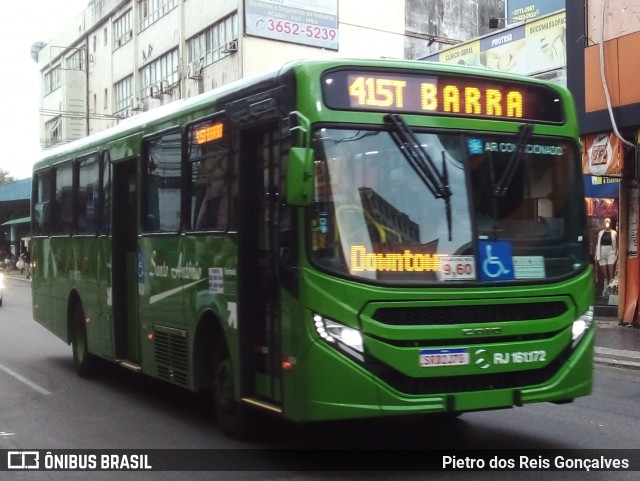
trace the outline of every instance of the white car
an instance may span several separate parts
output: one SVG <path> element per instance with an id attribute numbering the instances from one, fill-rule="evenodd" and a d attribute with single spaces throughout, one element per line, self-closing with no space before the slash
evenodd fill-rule
<path id="1" fill-rule="evenodd" d="M 3 296 L 4 280 L 4 276 L 1 272 L 0 275 L 0 307 L 2 304 Z"/>

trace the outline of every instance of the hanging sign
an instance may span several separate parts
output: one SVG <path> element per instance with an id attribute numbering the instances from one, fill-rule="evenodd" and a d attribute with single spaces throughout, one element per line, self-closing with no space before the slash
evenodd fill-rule
<path id="1" fill-rule="evenodd" d="M 584 138 L 583 159 L 583 173 L 586 174 L 600 176 L 621 176 L 623 164 L 623 155 L 621 143 L 614 132 L 589 135 Z"/>

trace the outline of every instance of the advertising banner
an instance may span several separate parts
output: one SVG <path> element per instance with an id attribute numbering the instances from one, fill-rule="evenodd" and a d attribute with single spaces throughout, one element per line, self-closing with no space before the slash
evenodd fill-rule
<path id="1" fill-rule="evenodd" d="M 334 50 L 338 50 L 339 43 L 338 16 L 338 0 L 245 0 L 245 23 L 247 35 L 251 35 L 281 41 Z"/>
<path id="2" fill-rule="evenodd" d="M 515 23 L 527 21 L 565 8 L 565 0 L 506 0 L 506 21 L 508 25 Z"/>
<path id="3" fill-rule="evenodd" d="M 628 237 L 627 258 L 636 258 L 638 250 L 637 244 L 638 222 L 638 188 L 629 188 L 628 225 Z"/>
<path id="4" fill-rule="evenodd" d="M 620 142 L 614 132 L 589 135 L 584 138 L 584 143 L 582 163 L 583 167 L 583 174 L 599 176 L 621 176 L 623 165 L 623 150 Z"/>
<path id="5" fill-rule="evenodd" d="M 464 65 L 473 65 L 475 66 L 480 65 L 480 53 L 481 49 L 479 40 L 468 42 L 446 50 L 438 54 L 438 61 L 442 63 L 452 63 Z"/>
<path id="6" fill-rule="evenodd" d="M 583 175 L 584 194 L 586 198 L 607 198 L 611 199 L 615 198 L 619 198 L 621 181 L 621 177 L 607 177 L 588 175 Z M 610 215 L 603 215 L 600 217 L 607 217 Z M 589 215 L 596 215 L 595 213 Z"/>
<path id="7" fill-rule="evenodd" d="M 476 40 L 459 44 L 454 47 L 446 49 L 425 59 L 442 62 L 469 65 L 483 67 L 494 70 L 530 75 L 566 67 L 566 13 L 562 12 L 502 30 L 494 34 L 488 35 Z"/>

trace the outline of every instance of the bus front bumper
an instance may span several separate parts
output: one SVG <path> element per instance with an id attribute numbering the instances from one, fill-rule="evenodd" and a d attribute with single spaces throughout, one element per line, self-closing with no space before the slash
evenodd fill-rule
<path id="1" fill-rule="evenodd" d="M 292 372 L 285 373 L 285 377 L 294 376 L 289 384 L 285 378 L 285 416 L 298 422 L 381 417 L 385 416 L 454 413 L 509 408 L 537 402 L 568 402 L 577 397 L 589 395 L 592 389 L 594 341 L 595 332 L 593 328 L 586 332 L 567 360 L 547 382 L 524 387 L 416 395 L 402 393 L 383 382 L 372 373 L 322 342 L 314 343 Z M 305 369 L 305 366 L 317 366 L 313 369 Z"/>

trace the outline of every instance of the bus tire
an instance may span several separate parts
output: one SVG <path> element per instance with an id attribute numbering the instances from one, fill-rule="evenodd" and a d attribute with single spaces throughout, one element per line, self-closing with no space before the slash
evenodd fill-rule
<path id="1" fill-rule="evenodd" d="M 79 377 L 86 379 L 94 376 L 96 369 L 96 360 L 94 356 L 88 352 L 88 347 L 86 327 L 83 310 L 79 303 L 74 308 L 71 321 L 72 331 L 72 348 L 74 364 Z"/>
<path id="2" fill-rule="evenodd" d="M 219 340 L 216 345 L 213 355 L 212 378 L 212 393 L 213 407 L 218 425 L 225 434 L 233 438 L 240 439 L 248 439 L 250 436 L 250 412 L 248 408 L 237 401 L 234 397 L 235 387 L 234 382 L 233 369 L 227 347 L 223 340 Z"/>

